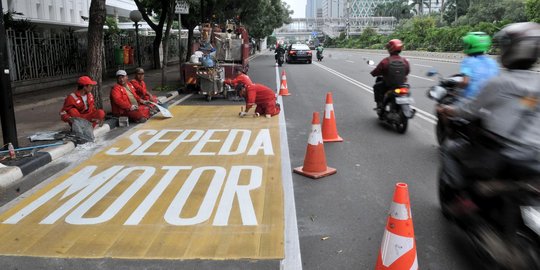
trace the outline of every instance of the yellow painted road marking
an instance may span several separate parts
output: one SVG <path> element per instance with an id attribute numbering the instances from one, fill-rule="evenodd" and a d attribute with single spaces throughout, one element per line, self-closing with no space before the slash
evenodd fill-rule
<path id="1" fill-rule="evenodd" d="M 229 106 L 179 106 L 170 108 L 175 117 L 170 119 L 154 119 L 120 137 L 112 146 L 102 151 L 0 215 L 0 254 L 10 255 L 56 257 L 171 259 L 282 259 L 284 255 L 284 219 L 278 118 L 237 118 L 238 108 Z"/>

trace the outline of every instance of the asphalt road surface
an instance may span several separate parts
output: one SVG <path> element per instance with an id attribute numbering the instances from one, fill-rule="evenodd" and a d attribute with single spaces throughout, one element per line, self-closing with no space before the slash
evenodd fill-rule
<path id="1" fill-rule="evenodd" d="M 378 255 L 395 184 L 400 181 L 408 184 L 415 232 L 419 268 L 436 270 L 457 269 L 463 270 L 478 269 L 472 248 L 461 233 L 445 220 L 439 210 L 437 194 L 438 147 L 434 134 L 433 102 L 426 97 L 427 88 L 437 83 L 435 78 L 427 78 L 424 73 L 433 68 L 447 76 L 458 72 L 458 64 L 436 61 L 409 59 L 412 68 L 409 80 L 417 114 L 409 123 L 408 131 L 402 135 L 377 121 L 371 89 L 374 79 L 369 73 L 374 67 L 367 65 L 367 59 L 378 63 L 385 55 L 327 49 L 323 61 L 310 64 L 284 64 L 277 73 L 272 52 L 262 53 L 251 61 L 249 75 L 253 81 L 276 89 L 276 75 L 285 70 L 290 95 L 283 98 L 291 167 L 302 166 L 311 127 L 312 113 L 317 111 L 323 114 L 326 93 L 332 91 L 338 132 L 345 141 L 337 143 L 325 143 L 325 151 L 328 165 L 337 169 L 337 174 L 317 180 L 292 173 L 302 268 L 306 270 L 355 269 L 373 269 Z M 1 199 L 2 204 L 19 200 L 18 196 L 51 176 L 65 172 L 66 168 L 82 161 L 92 154 L 109 145 L 109 141 L 122 134 L 123 130 L 115 130 L 97 143 L 60 159 L 24 178 L 23 184 L 3 193 Z M 239 110 L 243 103 L 217 98 L 208 103 L 204 97 L 195 94 L 183 101 L 180 105 L 237 105 Z M 169 269 L 171 262 L 152 264 L 144 261 L 139 264 L 132 261 L 128 265 L 158 269 Z"/>

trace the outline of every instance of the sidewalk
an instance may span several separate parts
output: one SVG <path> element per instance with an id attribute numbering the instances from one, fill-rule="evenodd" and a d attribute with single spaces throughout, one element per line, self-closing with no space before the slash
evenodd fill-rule
<path id="1" fill-rule="evenodd" d="M 26 93 L 14 96 L 14 102 L 19 148 L 36 146 L 56 143 L 52 141 L 31 142 L 27 137 L 43 131 L 69 131 L 69 125 L 60 120 L 59 112 L 63 104 L 65 97 L 75 90 L 76 82 L 71 85 L 51 88 L 33 93 Z M 75 146 L 71 141 L 62 145 L 46 148 L 37 152 L 23 151 L 17 153 L 18 157 L 14 161 L 7 158 L 0 161 L 0 188 L 8 186 L 29 173 L 72 150 Z M 161 85 L 161 70 L 145 70 L 145 80 L 148 90 L 159 98 L 164 103 L 176 97 L 181 87 L 179 65 L 167 66 L 166 91 L 155 91 L 154 89 Z M 106 112 L 110 113 L 111 109 L 109 97 L 111 88 L 116 82 L 116 78 L 104 78 L 102 82 L 103 100 L 103 105 Z M 109 118 L 104 126 L 94 130 L 94 136 L 99 137 L 106 133 L 117 125 L 116 120 Z M 0 159 L 9 155 L 6 153 L 0 153 Z M 0 138 L 0 145 L 4 145 L 3 138 Z M 129 74 L 130 81 L 134 74 Z"/>

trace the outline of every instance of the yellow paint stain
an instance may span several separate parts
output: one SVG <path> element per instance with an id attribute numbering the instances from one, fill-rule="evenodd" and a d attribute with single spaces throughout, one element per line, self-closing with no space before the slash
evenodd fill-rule
<path id="1" fill-rule="evenodd" d="M 284 255 L 284 222 L 280 151 L 279 124 L 277 118 L 237 118 L 238 106 L 177 106 L 170 109 L 175 118 L 165 120 L 158 117 L 134 128 L 119 138 L 108 148 L 103 150 L 0 215 L 0 254 L 4 255 L 52 257 L 170 259 L 282 259 Z M 234 193 L 226 225 L 214 224 L 225 211 L 219 209 L 221 204 L 226 205 L 226 187 L 233 169 L 246 167 L 240 170 L 237 187 L 246 187 L 257 182 L 249 177 L 256 175 L 257 168 L 262 168 L 261 184 L 243 193 Z M 228 137 L 234 129 L 251 131 L 245 150 L 241 154 L 227 155 L 219 154 Z M 69 187 L 44 199 L 58 187 L 86 170 L 93 169 L 91 177 L 113 170 L 116 166 L 122 166 L 102 180 L 96 178 L 77 188 Z M 134 225 L 124 225 L 134 215 L 145 212 L 140 208 L 162 184 L 168 172 L 178 166 L 186 166 L 177 172 L 140 220 Z M 186 130 L 197 130 L 193 133 L 215 131 L 208 141 L 197 149 L 198 140 L 181 143 L 167 154 L 161 154 Z M 185 198 L 185 203 L 179 214 L 171 210 L 172 215 L 184 219 L 199 216 L 200 211 L 208 213 L 208 217 L 189 225 L 173 225 L 165 218 L 172 205 L 179 204 L 178 198 Z M 109 150 L 123 151 L 134 144 L 131 136 L 139 134 L 138 138 L 143 144 L 164 130 L 170 130 L 138 155 L 129 154 L 119 155 L 108 154 Z M 257 135 L 266 130 L 270 132 L 271 148 L 255 147 L 252 155 L 247 155 L 252 146 L 257 144 Z M 206 168 L 196 180 L 188 197 L 177 197 L 180 191 L 186 188 L 188 180 L 197 169 Z M 22 218 L 23 210 L 41 198 L 44 202 Z M 242 210 L 239 194 L 248 194 L 248 207 Z M 69 202 L 77 202 L 56 217 L 54 212 Z M 256 225 L 246 225 L 248 214 L 252 207 Z M 134 193 L 121 207 L 112 207 L 123 199 L 130 190 Z M 230 144 L 229 151 L 240 148 L 242 139 L 238 138 Z M 208 194 L 216 194 L 215 202 L 204 207 Z M 50 224 L 41 224 L 51 215 L 57 218 Z M 215 173 L 207 168 L 212 168 L 225 174 Z M 218 192 L 212 193 L 211 187 L 217 187 Z M 94 190 L 89 189 L 92 184 L 96 185 Z M 103 220 L 90 225 L 93 220 Z M 273 150 L 272 154 L 265 153 L 269 149 Z M 83 194 L 88 188 L 91 192 Z M 67 195 L 67 190 L 74 191 Z M 21 216 L 20 220 L 12 221 Z"/>

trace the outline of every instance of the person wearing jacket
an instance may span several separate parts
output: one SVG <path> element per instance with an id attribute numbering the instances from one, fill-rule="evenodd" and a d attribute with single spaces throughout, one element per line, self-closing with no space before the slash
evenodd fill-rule
<path id="1" fill-rule="evenodd" d="M 126 70 L 119 70 L 116 72 L 117 82 L 112 88 L 110 95 L 111 106 L 113 115 L 118 117 L 121 116 L 127 116 L 131 122 L 145 122 L 150 116 L 150 109 L 146 104 L 149 102 L 140 98 L 132 85 L 128 81 Z"/>
<path id="2" fill-rule="evenodd" d="M 239 113 L 239 116 L 242 117 L 246 116 L 249 110 L 256 104 L 255 114 L 256 116 L 263 115 L 267 118 L 280 114 L 280 105 L 276 103 L 276 96 L 274 91 L 266 86 L 261 84 L 253 84 L 248 87 L 241 83 L 239 84 L 240 92 L 240 96 L 245 98 L 246 102 L 246 106 L 244 110 Z"/>
<path id="3" fill-rule="evenodd" d="M 480 90 L 489 79 L 499 74 L 499 67 L 495 60 L 494 60 L 485 54 L 491 47 L 491 38 L 485 32 L 470 32 L 462 38 L 464 45 L 464 52 L 467 56 L 461 61 L 460 68 L 460 73 L 464 76 L 464 80 L 461 86 L 464 88 L 463 97 L 467 99 L 475 98 Z"/>
<path id="4" fill-rule="evenodd" d="M 252 80 L 250 78 L 244 71 L 243 67 L 238 65 L 234 67 L 235 73 L 235 78 L 233 79 L 226 79 L 223 83 L 230 85 L 234 88 L 236 89 L 236 88 L 240 83 L 248 87 L 253 84 Z"/>
<path id="5" fill-rule="evenodd" d="M 387 90 L 393 87 L 398 87 L 402 84 L 407 82 L 407 77 L 410 72 L 410 65 L 406 58 L 399 56 L 403 48 L 403 44 L 401 40 L 397 39 L 392 39 L 387 43 L 386 48 L 390 55 L 379 62 L 379 64 L 369 73 L 374 77 L 379 77 L 376 82 L 373 88 L 374 92 L 374 99 L 377 105 L 376 109 L 380 110 L 382 108 L 384 96 Z M 378 79 L 382 76 L 382 80 Z"/>
<path id="6" fill-rule="evenodd" d="M 102 109 L 98 109 L 95 107 L 94 100 L 92 93 L 93 86 L 97 84 L 97 82 L 92 80 L 89 76 L 82 76 L 77 81 L 77 89 L 72 93 L 66 97 L 62 108 L 60 112 L 60 116 L 62 121 L 72 124 L 71 118 L 75 117 L 82 118 L 92 123 L 92 127 L 100 126 L 103 124 L 105 113 Z"/>
<path id="7" fill-rule="evenodd" d="M 147 101 L 147 106 L 149 107 L 151 115 L 158 113 L 159 111 L 156 107 L 156 106 L 148 102 L 152 102 L 158 104 L 159 102 L 156 96 L 148 92 L 146 84 L 144 80 L 144 73 L 145 75 L 144 69 L 140 68 L 136 68 L 135 71 L 135 78 L 130 81 L 130 82 L 134 88 L 137 94 L 142 100 Z"/>
<path id="8" fill-rule="evenodd" d="M 475 143 L 467 144 L 463 147 L 458 148 L 455 155 L 447 154 L 452 152 L 451 142 L 443 146 L 441 153 L 443 157 L 449 157 L 456 156 L 459 172 L 451 177 L 459 179 L 461 175 L 475 175 L 467 179 L 478 178 L 508 177 L 517 178 L 540 174 L 540 76 L 536 73 L 530 71 L 540 56 L 540 24 L 531 22 L 509 24 L 494 36 L 495 43 L 500 47 L 500 62 L 505 69 L 497 76 L 488 80 L 475 99 L 471 99 L 457 105 L 441 105 L 436 110 L 443 115 L 459 117 L 472 121 L 479 120 L 483 132 L 481 132 L 482 139 Z M 462 183 L 466 185 L 471 183 Z"/>
<path id="9" fill-rule="evenodd" d="M 145 74 L 144 69 L 140 68 L 136 68 L 135 71 L 135 78 L 130 81 L 130 82 L 135 89 L 136 92 L 139 97 L 143 100 L 151 101 L 152 102 L 157 103 L 158 101 L 156 96 L 151 94 L 148 92 L 146 84 L 144 80 L 144 76 Z"/>

